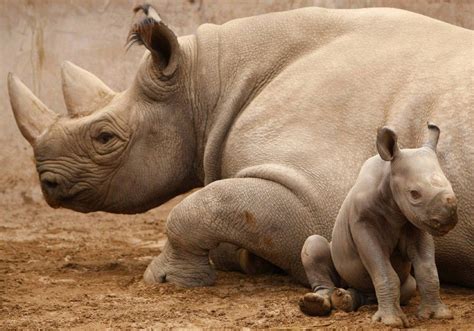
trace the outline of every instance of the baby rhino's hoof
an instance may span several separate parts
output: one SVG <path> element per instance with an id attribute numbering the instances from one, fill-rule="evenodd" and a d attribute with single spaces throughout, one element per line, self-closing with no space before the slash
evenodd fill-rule
<path id="1" fill-rule="evenodd" d="M 328 295 L 323 295 L 316 293 L 311 292 L 306 294 L 301 298 L 299 302 L 299 306 L 302 312 L 308 315 L 313 316 L 323 316 L 328 315 L 331 311 L 331 303 Z"/>
<path id="2" fill-rule="evenodd" d="M 450 309 L 446 307 L 443 303 L 438 305 L 434 306 L 421 305 L 418 311 L 418 317 L 422 319 L 427 319 L 431 318 L 440 319 L 453 319 L 453 315 Z"/>
<path id="3" fill-rule="evenodd" d="M 372 319 L 373 322 L 381 322 L 386 325 L 392 327 L 396 328 L 409 327 L 409 323 L 407 318 L 404 313 L 400 310 L 401 311 L 389 312 L 383 311 L 379 309 L 373 316 Z"/>
<path id="4" fill-rule="evenodd" d="M 350 291 L 340 288 L 335 288 L 331 295 L 331 299 L 332 307 L 335 309 L 341 310 L 346 312 L 350 312 L 355 310 L 356 309 L 354 300 Z"/>

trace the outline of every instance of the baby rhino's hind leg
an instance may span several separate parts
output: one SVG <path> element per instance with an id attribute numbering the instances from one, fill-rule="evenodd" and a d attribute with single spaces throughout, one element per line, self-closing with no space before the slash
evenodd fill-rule
<path id="1" fill-rule="evenodd" d="M 306 239 L 301 252 L 301 259 L 310 285 L 313 291 L 324 288 L 329 289 L 335 287 L 335 283 L 338 282 L 339 277 L 334 267 L 331 256 L 330 244 L 325 238 L 319 235 L 312 235 Z"/>
<path id="2" fill-rule="evenodd" d="M 331 295 L 331 303 L 333 308 L 338 310 L 342 310 L 346 312 L 356 311 L 360 306 L 376 302 L 376 300 L 368 297 L 368 296 L 353 288 L 344 289 L 340 288 L 336 288 Z"/>
<path id="3" fill-rule="evenodd" d="M 301 254 L 302 262 L 309 282 L 313 291 L 305 295 L 300 300 L 299 305 L 301 310 L 306 314 L 316 316 L 320 316 L 329 314 L 332 308 L 331 299 L 331 294 L 334 292 L 335 286 L 339 278 L 333 264 L 331 256 L 330 245 L 328 241 L 323 237 L 318 235 L 314 235 L 307 238 L 303 246 Z"/>

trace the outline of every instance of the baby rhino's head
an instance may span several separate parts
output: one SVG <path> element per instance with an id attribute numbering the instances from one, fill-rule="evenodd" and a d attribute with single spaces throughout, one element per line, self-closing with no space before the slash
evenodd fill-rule
<path id="1" fill-rule="evenodd" d="M 382 159 L 390 162 L 391 170 L 390 187 L 395 201 L 407 219 L 417 227 L 428 232 L 433 235 L 440 236 L 449 232 L 457 224 L 457 200 L 450 183 L 444 174 L 439 164 L 436 151 L 440 130 L 436 125 L 429 123 L 428 127 L 429 131 L 428 140 L 423 147 L 412 149 L 399 149 L 397 142 L 397 134 L 387 126 L 378 130 L 376 146 L 379 154 Z"/>

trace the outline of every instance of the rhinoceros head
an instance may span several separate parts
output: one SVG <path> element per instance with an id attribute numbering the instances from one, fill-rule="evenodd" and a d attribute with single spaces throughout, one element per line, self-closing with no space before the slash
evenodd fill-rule
<path id="1" fill-rule="evenodd" d="M 427 142 L 423 147 L 414 149 L 399 149 L 397 142 L 397 136 L 395 132 L 387 127 L 379 129 L 377 137 L 377 149 L 382 159 L 391 162 L 390 187 L 395 201 L 409 221 L 419 228 L 425 230 L 434 235 L 443 235 L 450 231 L 457 223 L 457 200 L 450 183 L 443 173 L 437 158 L 436 151 L 440 130 L 435 124 L 428 124 L 429 133 Z"/>
<path id="2" fill-rule="evenodd" d="M 146 18 L 132 27 L 131 40 L 144 44 L 149 50 L 143 58 L 132 86 L 125 91 L 118 93 L 113 91 L 92 74 L 68 62 L 63 65 L 62 72 L 63 91 L 68 114 L 62 117 L 50 110 L 13 74 L 9 74 L 8 84 L 11 103 L 15 118 L 22 134 L 33 147 L 38 174 L 46 201 L 53 207 L 63 207 L 83 212 L 100 210 L 119 213 L 133 213 L 145 211 L 190 188 L 194 183 L 193 165 L 195 150 L 195 138 L 190 104 L 185 83 L 184 59 L 176 36 L 161 21 Z"/>

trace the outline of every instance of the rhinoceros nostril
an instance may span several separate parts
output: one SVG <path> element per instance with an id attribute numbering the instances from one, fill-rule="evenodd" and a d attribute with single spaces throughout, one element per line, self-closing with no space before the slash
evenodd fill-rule
<path id="1" fill-rule="evenodd" d="M 57 188 L 58 184 L 56 181 L 45 179 L 46 180 L 42 180 L 42 182 L 43 186 L 44 186 L 49 189 L 53 189 Z"/>
<path id="2" fill-rule="evenodd" d="M 440 229 L 441 223 L 440 221 L 436 219 L 432 219 L 431 222 L 431 223 L 433 227 L 438 229 L 439 227 Z"/>
<path id="3" fill-rule="evenodd" d="M 453 208 L 456 207 L 457 203 L 457 200 L 455 196 L 448 196 L 445 201 L 447 205 Z"/>

